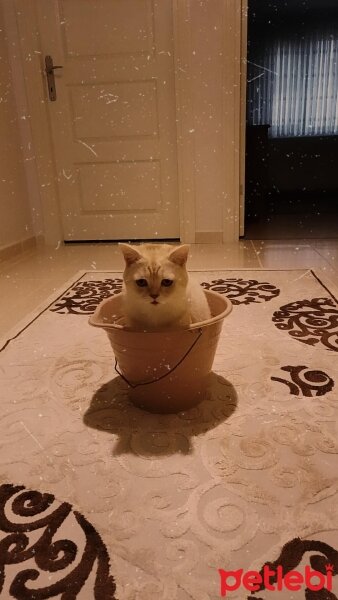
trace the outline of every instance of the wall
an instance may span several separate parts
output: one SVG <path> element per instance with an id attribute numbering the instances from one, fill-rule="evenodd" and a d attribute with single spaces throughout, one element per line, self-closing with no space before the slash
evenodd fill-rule
<path id="1" fill-rule="evenodd" d="M 196 232 L 219 232 L 222 221 L 222 167 L 223 141 L 221 117 L 222 113 L 222 57 L 223 45 L 221 36 L 223 30 L 218 26 L 222 20 L 221 3 L 214 1 L 214 9 L 210 10 L 209 2 L 191 3 L 192 58 L 191 63 L 191 72 L 194 101 L 195 124 L 194 128 L 195 150 L 196 214 Z"/>
<path id="2" fill-rule="evenodd" d="M 33 229 L 28 198 L 26 182 L 16 108 L 15 100 L 13 92 L 12 78 L 7 46 L 7 39 L 2 6 L 0 4 L 0 28 L 1 32 L 0 39 L 0 137 L 1 141 L 0 148 L 0 248 L 25 240 L 33 236 Z"/>
<path id="3" fill-rule="evenodd" d="M 193 97 L 195 151 L 194 156 L 196 235 L 196 242 L 217 242 L 238 240 L 239 231 L 239 145 L 240 123 L 240 63 L 241 41 L 241 2 L 237 0 L 205 0 L 198 2 L 190 1 L 191 37 L 191 45 L 192 57 L 190 63 L 191 90 Z"/>

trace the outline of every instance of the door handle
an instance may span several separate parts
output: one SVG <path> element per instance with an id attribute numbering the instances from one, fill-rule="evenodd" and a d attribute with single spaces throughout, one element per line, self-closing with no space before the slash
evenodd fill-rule
<path id="1" fill-rule="evenodd" d="M 48 90 L 49 97 L 50 101 L 55 101 L 57 96 L 56 95 L 56 90 L 54 72 L 55 69 L 60 69 L 64 67 L 60 65 L 53 65 L 53 61 L 52 56 L 48 55 L 46 56 L 45 57 L 45 70 L 47 78 Z"/>

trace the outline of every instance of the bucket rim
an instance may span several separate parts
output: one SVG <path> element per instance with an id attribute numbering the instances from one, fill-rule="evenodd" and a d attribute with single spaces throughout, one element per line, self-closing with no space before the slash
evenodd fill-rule
<path id="1" fill-rule="evenodd" d="M 218 314 L 206 320 L 194 323 L 185 328 L 173 329 L 168 329 L 156 331 L 140 331 L 129 328 L 126 327 L 117 323 L 104 323 L 99 316 L 102 306 L 111 302 L 115 298 L 122 295 L 122 292 L 109 297 L 101 301 L 96 308 L 93 314 L 89 317 L 88 322 L 91 326 L 101 328 L 110 331 L 121 331 L 130 332 L 135 334 L 140 333 L 144 335 L 161 335 L 178 331 L 191 331 L 197 329 L 204 328 L 217 322 L 222 320 L 231 313 L 233 306 L 231 300 L 222 294 L 211 290 L 203 290 L 206 296 L 216 296 L 222 299 L 225 305 L 224 310 Z"/>

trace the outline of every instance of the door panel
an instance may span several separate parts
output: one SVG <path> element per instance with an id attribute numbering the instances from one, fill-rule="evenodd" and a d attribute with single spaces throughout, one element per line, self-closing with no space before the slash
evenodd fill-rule
<path id="1" fill-rule="evenodd" d="M 164 0 L 156 4 L 149 0 L 100 0 L 99 4 L 88 0 L 38 0 L 39 24 L 44 54 L 52 54 L 54 65 L 63 65 L 63 69 L 55 71 L 57 101 L 48 103 L 58 182 L 65 240 L 179 238 L 176 138 L 176 115 L 173 58 L 172 1 Z"/>
<path id="2" fill-rule="evenodd" d="M 119 212 L 150 211 L 155 211 L 159 209 L 161 204 L 160 183 L 160 166 L 159 161 L 137 161 L 112 164 L 108 170 L 105 163 L 90 165 L 82 164 L 79 168 L 79 176 L 81 187 L 82 208 L 84 212 L 93 211 Z M 128 195 L 134 200 L 129 205 Z"/>
<path id="3" fill-rule="evenodd" d="M 94 3 L 93 0 L 62 0 L 61 4 L 64 21 L 64 39 L 68 54 L 83 56 L 123 53 L 130 55 L 139 52 L 152 52 L 154 27 L 153 19 L 154 15 L 152 2 L 148 0 L 102 0 L 98 3 Z"/>
<path id="4" fill-rule="evenodd" d="M 144 136 L 158 136 L 157 103 L 157 94 L 156 83 L 152 81 L 144 82 L 135 81 L 131 83 L 124 82 L 108 85 L 89 85 L 76 86 L 70 86 L 70 100 L 72 108 L 74 123 L 74 133 L 77 139 L 96 138 L 103 139 L 108 138 Z M 124 110 L 126 114 L 120 113 Z"/>

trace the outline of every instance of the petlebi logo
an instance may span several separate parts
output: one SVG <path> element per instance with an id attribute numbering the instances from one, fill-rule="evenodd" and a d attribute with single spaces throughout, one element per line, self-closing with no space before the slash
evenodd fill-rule
<path id="1" fill-rule="evenodd" d="M 245 571 L 241 569 L 234 571 L 218 570 L 220 577 L 220 593 L 221 597 L 227 596 L 231 598 L 230 592 L 243 588 L 250 592 L 254 592 L 262 590 L 277 591 L 281 591 L 286 589 L 292 591 L 299 591 L 302 587 L 312 591 L 326 590 L 332 592 L 332 580 L 333 564 L 326 564 L 326 574 L 312 569 L 307 565 L 303 571 L 291 570 L 284 572 L 281 564 L 274 570 L 265 564 L 261 572 L 255 571 Z"/>

